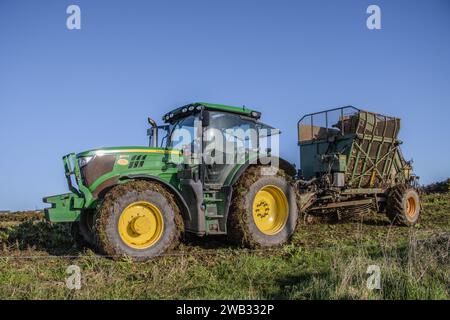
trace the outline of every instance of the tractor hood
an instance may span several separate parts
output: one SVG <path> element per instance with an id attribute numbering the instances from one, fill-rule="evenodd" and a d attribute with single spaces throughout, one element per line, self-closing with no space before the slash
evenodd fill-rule
<path id="1" fill-rule="evenodd" d="M 92 190 L 109 178 L 137 173 L 158 176 L 167 172 L 167 166 L 174 167 L 182 160 L 181 151 L 173 149 L 128 146 L 126 147 L 115 147 L 94 149 L 80 153 L 75 157 L 80 170 L 83 184 Z"/>
<path id="2" fill-rule="evenodd" d="M 97 156 L 119 154 L 134 154 L 138 153 L 149 154 L 167 154 L 180 155 L 181 153 L 179 150 L 162 148 L 154 148 L 138 146 L 124 146 L 122 147 L 110 147 L 94 149 L 82 152 L 77 154 L 77 158 L 93 156 Z"/>
<path id="3" fill-rule="evenodd" d="M 50 221 L 63 222 L 71 222 L 79 219 L 81 209 L 94 207 L 98 198 L 103 191 L 123 181 L 137 177 L 151 177 L 168 184 L 177 176 L 178 166 L 183 157 L 180 151 L 172 149 L 126 146 L 128 147 L 119 147 L 101 148 L 85 151 L 78 154 L 71 153 L 63 157 L 66 178 L 71 193 L 44 198 L 44 203 L 52 203 L 52 208 L 46 208 L 46 216 Z"/>

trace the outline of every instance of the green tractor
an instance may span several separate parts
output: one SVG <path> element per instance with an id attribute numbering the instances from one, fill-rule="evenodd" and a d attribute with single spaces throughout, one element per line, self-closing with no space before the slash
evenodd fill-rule
<path id="1" fill-rule="evenodd" d="M 411 174 L 411 165 L 403 159 L 398 146 L 399 119 L 376 114 L 350 107 L 339 108 L 304 116 L 299 123 L 299 144 L 301 152 L 301 169 L 297 171 L 294 166 L 272 152 L 280 132 L 260 121 L 260 112 L 246 108 L 204 103 L 194 103 L 176 109 L 163 116 L 164 126 L 149 118 L 150 147 L 125 147 L 103 148 L 64 156 L 63 160 L 70 193 L 44 198 L 44 202 L 52 205 L 45 210 L 48 221 L 71 223 L 74 237 L 81 244 L 95 248 L 102 253 L 115 258 L 129 256 L 140 262 L 162 254 L 175 247 L 184 235 L 194 234 L 201 237 L 209 235 L 227 235 L 230 241 L 250 248 L 278 246 L 288 241 L 295 231 L 299 214 L 328 214 L 332 212 L 351 212 L 373 209 L 386 212 L 393 222 L 412 226 L 417 220 L 420 210 L 419 196 L 416 190 L 416 177 Z M 325 123 L 316 122 L 318 117 L 325 117 Z M 337 122 L 332 124 L 332 116 L 336 112 Z"/>

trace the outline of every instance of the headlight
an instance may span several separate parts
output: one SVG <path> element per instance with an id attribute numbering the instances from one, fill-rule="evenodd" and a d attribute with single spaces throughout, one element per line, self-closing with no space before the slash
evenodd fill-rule
<path id="1" fill-rule="evenodd" d="M 90 156 L 86 157 L 80 157 L 78 160 L 80 168 L 81 168 L 87 165 L 93 158 L 93 156 Z"/>

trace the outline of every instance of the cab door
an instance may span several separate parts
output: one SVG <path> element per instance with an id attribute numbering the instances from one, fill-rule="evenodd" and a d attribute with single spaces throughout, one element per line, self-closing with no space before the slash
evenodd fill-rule
<path id="1" fill-rule="evenodd" d="M 248 159 L 251 152 L 256 152 L 257 148 L 257 138 L 256 123 L 253 119 L 238 115 L 224 112 L 208 111 L 209 115 L 208 127 L 204 128 L 203 139 L 203 164 L 205 167 L 204 184 L 208 184 L 223 185 L 226 179 L 236 165 L 245 163 Z"/>

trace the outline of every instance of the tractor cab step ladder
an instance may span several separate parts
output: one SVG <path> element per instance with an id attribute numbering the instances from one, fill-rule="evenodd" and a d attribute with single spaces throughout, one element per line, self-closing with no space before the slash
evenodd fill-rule
<path id="1" fill-rule="evenodd" d="M 205 184 L 203 194 L 204 192 L 203 204 L 205 215 L 205 225 L 207 234 L 226 234 L 226 223 L 224 214 L 225 202 L 225 198 L 226 196 L 223 191 L 222 186 L 218 185 L 210 184 Z"/>

